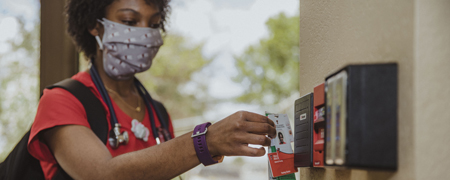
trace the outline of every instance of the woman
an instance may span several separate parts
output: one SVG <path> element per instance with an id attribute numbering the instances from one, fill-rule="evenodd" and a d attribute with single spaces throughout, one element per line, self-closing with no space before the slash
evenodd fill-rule
<path id="1" fill-rule="evenodd" d="M 162 128 L 160 118 L 156 115 L 154 107 L 146 108 L 149 99 L 141 97 L 142 89 L 134 78 L 134 74 L 149 69 L 153 58 L 162 42 L 158 28 L 164 30 L 168 9 L 168 0 L 69 0 L 66 11 L 69 33 L 79 48 L 93 62 L 90 70 L 76 74 L 71 78 L 79 81 L 89 88 L 103 104 L 106 110 L 110 130 L 117 125 L 109 123 L 113 115 L 117 117 L 118 133 L 128 132 L 128 143 L 109 143 L 103 144 L 90 128 L 82 105 L 71 93 L 59 88 L 44 91 L 32 129 L 28 146 L 29 152 L 40 161 L 46 179 L 51 179 L 55 174 L 59 166 L 74 179 L 170 179 L 200 164 L 213 164 L 224 156 L 261 156 L 265 154 L 264 148 L 255 149 L 247 146 L 249 144 L 270 145 L 270 139 L 265 136 L 275 137 L 275 130 L 273 122 L 261 115 L 242 111 L 235 113 L 205 129 L 208 124 L 198 125 L 196 131 L 172 139 L 173 129 L 170 122 L 166 129 Z M 152 128 L 149 122 L 151 118 L 155 119 L 155 126 L 164 134 L 172 137 L 161 139 L 153 136 Z M 204 137 L 199 145 L 192 139 L 192 133 L 197 138 Z M 158 141 L 168 141 L 157 145 Z M 204 156 L 204 152 L 209 152 L 208 156 Z"/>
<path id="2" fill-rule="evenodd" d="M 284 142 L 284 135 L 280 132 L 278 132 L 279 144 L 281 145 L 282 144 L 286 144 L 286 142 Z"/>

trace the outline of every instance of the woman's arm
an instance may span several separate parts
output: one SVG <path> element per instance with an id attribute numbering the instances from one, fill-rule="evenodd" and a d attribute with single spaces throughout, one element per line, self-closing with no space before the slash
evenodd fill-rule
<path id="1" fill-rule="evenodd" d="M 42 132 L 42 136 L 54 155 L 59 164 L 69 175 L 75 179 L 169 179 L 183 173 L 196 166 L 200 163 L 196 154 L 191 136 L 192 132 L 183 135 L 161 144 L 141 150 L 120 155 L 113 158 L 106 147 L 89 128 L 77 125 L 66 125 L 53 128 L 49 130 Z M 261 156 L 265 154 L 264 148 L 255 149 L 248 147 L 248 144 L 257 144 L 266 146 L 270 145 L 270 139 L 264 135 L 274 137 L 276 132 L 273 122 L 264 116 L 248 112 L 240 111 L 210 126 L 206 135 L 207 144 L 212 156 L 221 155 L 232 156 L 236 155 L 247 156 Z"/>

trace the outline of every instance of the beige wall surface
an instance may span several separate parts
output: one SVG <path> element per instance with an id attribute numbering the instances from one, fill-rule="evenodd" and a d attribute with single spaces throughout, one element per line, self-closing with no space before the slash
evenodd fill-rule
<path id="1" fill-rule="evenodd" d="M 414 102 L 415 149 L 416 167 L 416 175 L 417 179 L 450 179 L 450 109 L 450 9 L 450 0 L 443 0 L 421 1 L 417 0 L 415 7 L 415 47 L 414 52 L 415 60 L 414 87 L 415 91 Z"/>
<path id="2" fill-rule="evenodd" d="M 313 179 L 444 179 L 450 177 L 448 169 L 450 165 L 449 155 L 450 145 L 450 136 L 445 134 L 449 129 L 450 111 L 446 108 L 450 103 L 450 84 L 447 80 L 450 76 L 450 6 L 449 1 L 379 0 L 367 0 L 363 1 L 355 0 L 331 1 L 300 0 L 300 92 L 301 96 L 313 91 L 314 86 L 324 82 L 324 78 L 331 73 L 349 64 L 397 62 L 399 66 L 399 76 L 398 133 L 399 165 L 397 171 L 357 170 L 353 169 L 341 170 L 313 168 L 300 168 L 300 176 L 302 180 Z"/>

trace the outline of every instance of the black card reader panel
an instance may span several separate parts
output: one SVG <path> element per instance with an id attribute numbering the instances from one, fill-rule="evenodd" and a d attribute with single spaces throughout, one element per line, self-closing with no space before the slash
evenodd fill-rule
<path id="1" fill-rule="evenodd" d="M 313 93 L 310 93 L 300 98 L 295 101 L 295 114 L 294 118 L 295 123 L 294 150 L 294 163 L 295 167 L 312 167 L 313 157 L 313 149 L 312 151 L 313 143 Z"/>

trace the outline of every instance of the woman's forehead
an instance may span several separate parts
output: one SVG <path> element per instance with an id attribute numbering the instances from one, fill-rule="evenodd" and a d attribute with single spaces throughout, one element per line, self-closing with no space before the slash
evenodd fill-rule
<path id="1" fill-rule="evenodd" d="M 107 6 L 106 11 L 108 13 L 115 13 L 124 9 L 128 9 L 133 10 L 140 13 L 141 14 L 147 14 L 151 15 L 156 13 L 160 11 L 159 10 L 155 3 L 151 3 L 147 0 L 116 0 L 111 3 L 111 4 Z"/>

